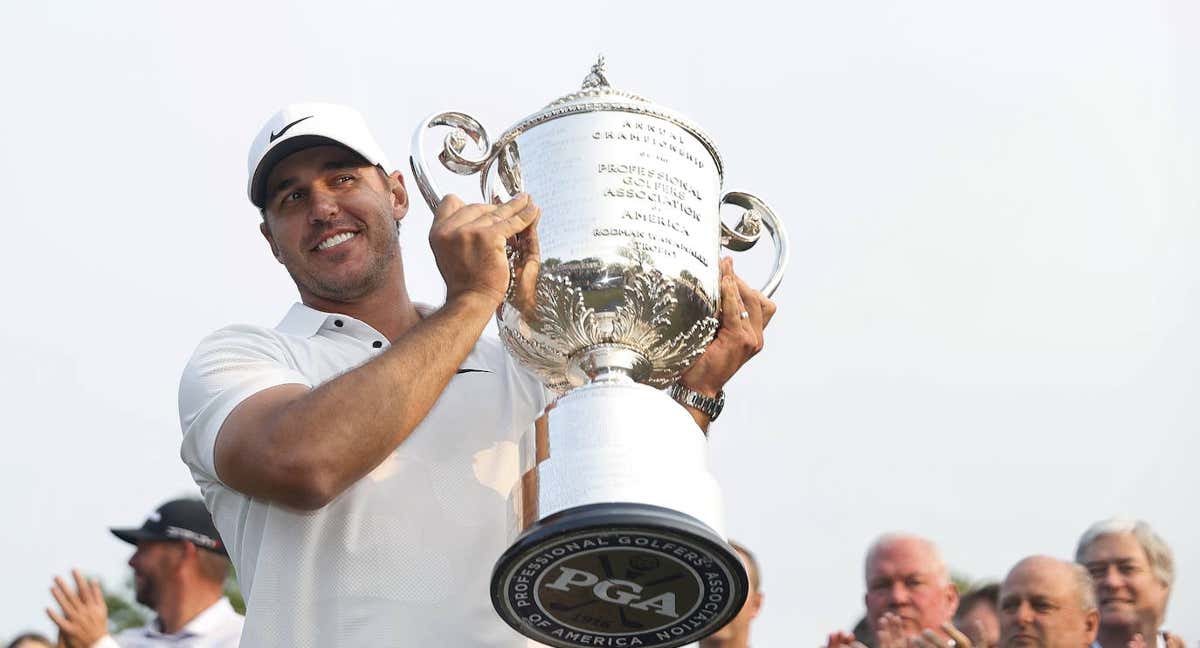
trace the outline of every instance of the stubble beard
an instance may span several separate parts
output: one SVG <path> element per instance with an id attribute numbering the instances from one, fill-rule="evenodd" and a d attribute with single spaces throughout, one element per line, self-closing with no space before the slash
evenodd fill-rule
<path id="1" fill-rule="evenodd" d="M 143 577 L 141 585 L 135 585 L 135 600 L 142 605 L 152 609 L 156 609 L 156 594 L 153 582 L 149 577 Z"/>
<path id="2" fill-rule="evenodd" d="M 339 280 L 312 272 L 301 274 L 294 269 L 296 265 L 285 261 L 284 265 L 292 279 L 300 289 L 324 300 L 340 302 L 350 302 L 355 301 L 369 294 L 383 284 L 387 278 L 389 265 L 399 257 L 399 243 L 398 238 L 386 239 L 380 244 L 375 244 L 371 246 L 372 256 L 368 265 L 363 271 L 352 276 L 344 276 Z"/>

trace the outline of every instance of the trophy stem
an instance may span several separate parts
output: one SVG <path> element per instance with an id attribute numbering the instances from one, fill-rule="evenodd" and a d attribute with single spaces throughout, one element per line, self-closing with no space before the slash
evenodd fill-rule
<path id="1" fill-rule="evenodd" d="M 568 359 L 567 366 L 568 376 L 572 383 L 579 385 L 590 383 L 616 383 L 625 384 L 643 382 L 650 376 L 652 365 L 645 355 L 632 347 L 620 344 L 601 344 L 588 347 L 577 352 Z"/>

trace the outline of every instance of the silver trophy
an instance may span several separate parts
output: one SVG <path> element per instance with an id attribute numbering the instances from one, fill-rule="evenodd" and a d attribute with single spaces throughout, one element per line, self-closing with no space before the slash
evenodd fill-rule
<path id="1" fill-rule="evenodd" d="M 788 259 L 787 235 L 769 206 L 750 194 L 722 191 L 723 162 L 706 133 L 676 112 L 608 85 L 601 58 L 580 88 L 514 125 L 492 143 L 476 119 L 456 111 L 427 117 L 414 135 L 412 165 L 415 183 L 432 209 L 444 197 L 426 171 L 422 140 L 429 129 L 448 127 L 438 159 L 445 168 L 462 175 L 479 174 L 482 197 L 494 203 L 524 190 L 543 208 L 538 230 L 509 241 L 512 276 L 508 295 L 497 314 L 499 334 L 510 353 L 561 396 L 549 414 L 548 454 L 511 492 L 510 548 L 499 558 L 492 576 L 492 599 L 498 613 L 520 633 L 550 646 L 680 646 L 713 633 L 738 613 L 747 594 L 747 575 L 737 555 L 724 540 L 720 490 L 708 467 L 707 441 L 688 412 L 663 391 L 703 352 L 718 328 L 719 248 L 741 251 L 754 246 L 765 228 L 775 243 L 775 268 L 762 290 L 769 296 L 779 284 Z M 720 207 L 727 203 L 744 209 L 739 225 L 731 229 L 720 222 Z"/>

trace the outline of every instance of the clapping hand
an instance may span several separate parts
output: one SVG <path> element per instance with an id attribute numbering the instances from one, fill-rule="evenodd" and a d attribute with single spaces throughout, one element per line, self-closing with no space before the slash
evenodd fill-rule
<path id="1" fill-rule="evenodd" d="M 861 642 L 857 641 L 854 635 L 850 633 L 838 631 L 833 633 L 828 636 L 827 641 L 824 648 L 868 648 Z"/>
<path id="2" fill-rule="evenodd" d="M 61 577 L 56 576 L 50 591 L 61 608 L 61 614 L 55 612 L 51 607 L 46 609 L 47 614 L 59 629 L 59 646 L 70 648 L 88 648 L 108 634 L 107 609 L 102 591 L 96 581 L 87 579 L 77 570 L 71 570 L 76 587 L 74 588 Z"/>

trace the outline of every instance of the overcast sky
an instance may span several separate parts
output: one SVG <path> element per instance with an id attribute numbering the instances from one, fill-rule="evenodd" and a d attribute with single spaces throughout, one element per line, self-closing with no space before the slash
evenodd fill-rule
<path id="1" fill-rule="evenodd" d="M 753 191 L 771 203 L 788 225 L 795 249 L 764 351 L 729 385 L 726 414 L 712 429 L 713 462 L 726 494 L 730 533 L 761 555 L 767 599 L 754 644 L 811 648 L 830 630 L 850 627 L 862 611 L 861 555 L 875 534 L 904 528 L 936 539 L 955 569 L 975 578 L 998 578 L 1021 556 L 1039 552 L 1067 557 L 1088 523 L 1118 513 L 1146 518 L 1174 545 L 1179 575 L 1167 627 L 1200 641 L 1199 393 L 1200 339 L 1200 188 L 1197 183 L 1200 11 L 1191 2 L 742 2 L 330 3 L 11 2 L 0 5 L 0 55 L 4 100 L 0 122 L 0 183 L 8 242 L 0 261 L 7 303 L 0 324 L 0 387 L 8 448 L 0 456 L 5 582 L 0 591 L 0 640 L 27 628 L 48 631 L 49 579 L 75 565 L 116 585 L 126 577 L 129 548 L 106 533 L 109 525 L 137 525 L 158 502 L 195 489 L 178 456 L 177 384 L 180 371 L 201 336 L 232 321 L 274 325 L 295 298 L 294 288 L 257 233 L 257 214 L 244 197 L 246 148 L 260 125 L 281 104 L 299 100 L 343 101 L 363 110 L 395 163 L 407 160 L 409 135 L 424 114 L 452 108 L 474 114 L 494 134 L 579 84 L 598 52 L 606 54 L 611 82 L 692 116 L 717 142 L 727 163 L 726 189 Z M 402 230 L 411 291 L 424 301 L 439 301 L 443 289 L 425 243 L 430 212 L 417 204 Z M 743 276 L 765 276 L 766 250 L 737 259 Z"/>

